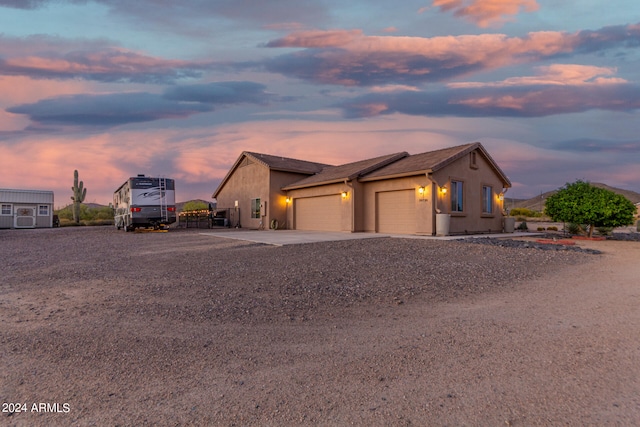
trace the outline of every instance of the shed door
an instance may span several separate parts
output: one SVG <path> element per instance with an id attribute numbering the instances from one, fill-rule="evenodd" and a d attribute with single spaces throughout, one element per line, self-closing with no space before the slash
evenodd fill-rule
<path id="1" fill-rule="evenodd" d="M 376 231 L 380 233 L 401 234 L 412 234 L 416 232 L 416 197 L 414 189 L 406 190 L 382 192 L 376 193 L 376 218 L 377 224 Z"/>
<path id="2" fill-rule="evenodd" d="M 329 196 L 324 196 L 304 198 L 297 198 L 294 202 L 295 228 L 299 230 L 339 231 L 341 231 L 341 199 L 340 195 L 331 195 Z"/>
<path id="3" fill-rule="evenodd" d="M 14 228 L 35 228 L 36 224 L 36 208 L 32 206 L 15 206 L 15 219 Z"/>

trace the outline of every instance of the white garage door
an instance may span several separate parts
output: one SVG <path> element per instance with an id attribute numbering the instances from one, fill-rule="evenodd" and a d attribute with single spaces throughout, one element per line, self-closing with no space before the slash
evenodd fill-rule
<path id="1" fill-rule="evenodd" d="M 295 199 L 294 207 L 295 219 L 295 228 L 299 230 L 341 231 L 341 199 L 340 195 L 325 196 L 304 198 L 299 198 Z"/>
<path id="2" fill-rule="evenodd" d="M 407 190 L 383 192 L 376 193 L 376 208 L 377 232 L 381 233 L 400 234 L 411 234 L 415 233 L 416 227 L 416 212 L 415 189 Z"/>

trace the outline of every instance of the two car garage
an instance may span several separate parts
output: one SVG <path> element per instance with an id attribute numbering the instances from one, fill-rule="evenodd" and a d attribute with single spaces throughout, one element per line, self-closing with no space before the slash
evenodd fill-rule
<path id="1" fill-rule="evenodd" d="M 350 208 L 345 208 L 344 204 L 349 202 L 339 194 L 311 197 L 303 197 L 294 199 L 294 229 L 312 231 L 345 231 L 344 224 L 351 224 L 351 217 L 345 223 L 345 216 L 352 215 Z M 414 189 L 403 190 L 375 192 L 375 231 L 380 233 L 395 234 L 412 234 L 416 232 L 416 195 Z"/>

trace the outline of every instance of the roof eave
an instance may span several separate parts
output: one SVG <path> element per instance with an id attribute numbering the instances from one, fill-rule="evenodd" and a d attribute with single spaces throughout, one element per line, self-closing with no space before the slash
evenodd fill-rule
<path id="1" fill-rule="evenodd" d="M 307 184 L 296 185 L 296 184 L 285 186 L 280 189 L 286 191 L 305 188 L 327 185 L 345 182 L 346 181 L 352 181 L 352 179 L 346 177 L 342 178 L 329 180 L 319 182 L 315 182 Z"/>
<path id="2" fill-rule="evenodd" d="M 418 176 L 427 174 L 433 171 L 430 169 L 426 169 L 422 170 L 418 170 L 399 173 L 388 175 L 379 176 L 373 177 L 362 177 L 357 180 L 360 182 L 369 182 L 374 181 L 391 179 L 408 177 L 413 176 Z"/>

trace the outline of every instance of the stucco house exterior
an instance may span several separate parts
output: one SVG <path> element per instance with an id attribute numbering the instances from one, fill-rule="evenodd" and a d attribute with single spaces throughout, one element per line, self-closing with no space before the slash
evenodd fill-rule
<path id="1" fill-rule="evenodd" d="M 212 196 L 216 201 L 217 210 L 227 210 L 229 214 L 229 225 L 247 228 L 268 228 L 274 220 L 278 222 L 280 228 L 286 228 L 286 213 L 287 209 L 286 194 L 282 187 L 320 172 L 329 165 L 324 164 L 245 151 L 241 154 L 223 179 Z"/>
<path id="2" fill-rule="evenodd" d="M 253 153 L 243 152 L 213 195 L 219 207 L 231 206 L 237 201 L 240 212 L 249 211 L 241 215 L 243 227 L 254 228 L 276 226 L 287 229 L 434 235 L 497 232 L 503 231 L 503 195 L 512 184 L 480 142 L 413 155 L 402 152 L 337 166 L 333 166 Z"/>
<path id="3" fill-rule="evenodd" d="M 0 228 L 48 228 L 53 227 L 53 215 L 54 195 L 53 191 L 28 190 L 8 189 L 0 189 Z"/>

